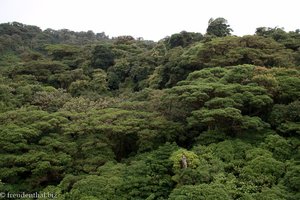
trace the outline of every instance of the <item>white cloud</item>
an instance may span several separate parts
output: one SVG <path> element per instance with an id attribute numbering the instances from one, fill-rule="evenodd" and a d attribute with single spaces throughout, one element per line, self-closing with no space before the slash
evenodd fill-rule
<path id="1" fill-rule="evenodd" d="M 234 30 L 234 34 L 241 35 L 254 33 L 256 28 L 261 26 L 276 27 L 274 26 L 284 27 L 288 31 L 299 28 L 300 11 L 298 12 L 299 5 L 298 0 L 286 0 L 282 1 L 270 0 L 212 0 L 208 1 L 194 0 L 0 0 L 0 23 L 16 21 L 27 24 L 36 25 L 43 29 L 47 28 L 60 29 L 65 28 L 76 31 L 83 31 L 92 30 L 95 32 L 106 32 L 109 36 L 126 35 L 130 35 L 147 39 L 157 40 L 174 33 L 184 30 L 205 33 L 209 18 L 223 17 L 227 19 L 229 23 Z"/>

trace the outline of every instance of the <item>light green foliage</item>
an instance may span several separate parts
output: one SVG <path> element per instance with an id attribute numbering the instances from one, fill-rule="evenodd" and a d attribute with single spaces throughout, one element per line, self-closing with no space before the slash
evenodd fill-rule
<path id="1" fill-rule="evenodd" d="M 280 77 L 278 78 L 280 82 L 279 83 L 280 90 L 279 88 L 280 95 L 280 98 L 287 101 L 291 101 L 299 99 L 300 95 L 300 90 L 299 85 L 300 81 L 299 77 L 290 77 L 286 76 L 284 77 Z"/>
<path id="2" fill-rule="evenodd" d="M 220 129 L 231 134 L 237 133 L 243 130 L 260 130 L 268 126 L 261 118 L 267 112 L 273 101 L 265 88 L 251 83 L 254 71 L 254 66 L 237 66 L 226 69 L 215 68 L 198 71 L 191 73 L 186 81 L 182 81 L 176 86 L 167 90 L 166 96 L 163 96 L 163 110 L 167 115 L 171 115 L 175 120 L 183 120 L 187 119 L 190 127 L 197 127 L 201 130 L 207 128 L 208 130 L 213 129 Z"/>
<path id="3" fill-rule="evenodd" d="M 259 117 L 255 117 L 243 116 L 242 115 L 240 110 L 234 108 L 228 107 L 229 108 L 215 109 L 202 109 L 197 111 L 193 111 L 191 116 L 188 120 L 189 126 L 193 127 L 196 126 L 203 125 L 208 127 L 208 130 L 214 130 L 212 129 L 221 130 L 232 134 L 237 133 L 243 130 L 250 130 L 248 129 L 260 130 L 266 127 L 266 123 L 263 122 Z"/>
<path id="4" fill-rule="evenodd" d="M 171 140 L 176 134 L 176 128 L 180 125 L 169 121 L 160 116 L 155 113 L 150 113 L 138 111 L 133 111 L 109 108 L 110 109 L 105 109 L 96 111 L 92 111 L 88 113 L 82 113 L 74 116 L 74 119 L 69 126 L 65 130 L 67 134 L 74 134 L 79 136 L 83 136 L 87 134 L 98 134 L 107 138 L 106 144 L 109 140 L 109 144 L 113 149 L 118 160 L 119 159 L 136 150 L 143 151 L 151 149 L 164 142 Z"/>
<path id="5" fill-rule="evenodd" d="M 299 174 L 300 170 L 299 163 L 293 161 L 288 163 L 287 171 L 283 179 L 283 183 L 289 190 L 293 197 L 293 198 L 290 199 L 297 199 L 299 196 L 299 183 L 300 178 Z"/>
<path id="6" fill-rule="evenodd" d="M 61 129 L 61 125 L 67 121 L 64 117 L 59 114 L 47 115 L 49 114 L 43 111 L 20 109 L 21 110 L 2 113 L 0 117 L 1 122 L 5 128 L 2 128 L 1 136 L 3 149 L 1 150 L 1 154 L 10 155 L 11 159 L 5 156 L 1 161 L 1 165 L 3 169 L 1 175 L 1 179 L 12 184 L 20 184 L 21 188 L 28 190 L 29 189 L 40 187 L 40 184 L 47 182 L 55 182 L 59 181 L 61 172 L 69 166 L 71 159 L 69 148 L 72 148 L 72 143 L 63 145 L 54 143 L 56 135 L 55 132 L 59 133 Z M 50 138 L 51 143 L 46 142 L 46 138 Z M 23 179 L 19 179 L 18 176 L 27 176 Z M 40 146 L 44 144 L 49 146 Z"/>
<path id="7" fill-rule="evenodd" d="M 224 199 L 227 200 L 231 199 L 229 195 L 226 192 L 223 186 L 221 185 L 214 185 L 203 184 L 199 185 L 192 185 L 184 186 L 174 189 L 169 198 L 171 200 L 187 200 L 191 199 L 200 200 L 220 200 Z"/>
<path id="8" fill-rule="evenodd" d="M 261 145 L 266 149 L 267 149 L 273 153 L 274 158 L 275 158 L 278 160 L 285 160 L 289 158 L 292 154 L 292 148 L 291 141 L 282 137 L 278 135 L 270 135 L 266 137 L 265 141 L 266 142 Z"/>
<path id="9" fill-rule="evenodd" d="M 246 158 L 247 162 L 241 173 L 241 177 L 245 178 L 248 181 L 258 186 L 264 186 L 268 187 L 276 183 L 280 177 L 281 177 L 284 172 L 284 163 L 278 161 L 272 157 L 272 153 L 266 150 L 257 148 L 258 149 L 253 149 L 246 152 Z"/>
<path id="10" fill-rule="evenodd" d="M 212 41 L 205 43 L 201 46 L 199 46 L 199 50 L 197 52 L 197 58 L 196 62 L 200 65 L 204 67 L 232 66 L 242 64 L 252 64 L 260 66 L 286 66 L 292 66 L 295 62 L 292 51 L 288 49 L 284 48 L 284 46 L 276 42 L 272 39 L 259 36 L 247 36 L 239 37 L 227 36 L 229 37 L 211 39 Z"/>
<path id="11" fill-rule="evenodd" d="M 95 70 L 92 76 L 92 79 L 89 84 L 90 84 L 90 86 L 91 90 L 97 93 L 99 93 L 106 92 L 108 88 L 107 87 L 107 83 L 106 79 L 107 79 L 106 73 L 102 70 Z"/>
<path id="12" fill-rule="evenodd" d="M 118 164 L 112 162 L 108 162 L 104 165 L 98 168 L 97 175 L 76 177 L 69 175 L 60 183 L 59 187 L 66 192 L 66 196 L 71 199 L 79 199 L 89 197 L 100 199 L 150 199 L 154 198 L 161 199 L 166 199 L 172 188 L 172 184 L 171 177 L 168 172 L 172 165 L 169 159 L 171 152 L 179 148 L 173 144 L 165 144 L 158 149 L 149 153 L 138 155 L 135 160 L 131 160 L 130 165 Z"/>
<path id="13" fill-rule="evenodd" d="M 57 89 L 49 87 L 43 91 L 35 93 L 33 96 L 32 104 L 37 106 L 44 110 L 51 112 L 54 112 L 61 108 L 65 103 L 67 101 L 71 98 L 71 94 L 67 93 L 61 89 Z"/>
<path id="14" fill-rule="evenodd" d="M 173 151 L 178 149 L 178 145 L 166 143 L 155 150 L 149 153 L 141 154 L 137 156 L 137 161 L 131 162 L 131 165 L 125 170 L 124 179 L 124 183 L 123 190 L 127 195 L 127 199 L 166 199 L 173 188 L 173 182 L 171 179 L 172 172 L 171 171 L 173 163 L 169 159 Z"/>
<path id="15" fill-rule="evenodd" d="M 221 128 L 226 128 L 228 124 L 230 124 L 229 128 L 233 128 L 234 124 L 241 124 L 242 120 L 242 116 L 240 111 L 238 109 L 232 108 L 225 108 L 223 109 L 210 109 L 212 110 L 203 109 L 198 111 L 194 111 L 191 118 L 189 118 L 189 125 L 191 126 L 195 126 L 200 123 L 199 122 L 204 124 L 208 126 L 208 129 L 212 129 L 216 126 L 216 129 Z"/>
<path id="16" fill-rule="evenodd" d="M 120 185 L 122 184 L 122 180 L 120 178 L 116 177 L 110 177 L 96 176 L 90 175 L 92 176 L 87 176 L 74 184 L 71 191 L 69 195 L 71 200 L 72 199 L 79 199 L 83 198 L 104 200 L 109 199 L 115 200 L 120 199 L 120 200 L 125 199 L 122 195 L 119 190 Z"/>
<path id="17" fill-rule="evenodd" d="M 197 168 L 197 167 L 200 163 L 198 156 L 194 153 L 186 150 L 184 149 L 179 149 L 179 150 L 175 152 L 171 155 L 170 159 L 173 163 L 173 170 L 176 172 L 182 169 L 181 162 L 182 157 L 183 155 L 186 156 L 187 163 L 187 167 L 192 169 Z"/>
<path id="18" fill-rule="evenodd" d="M 69 87 L 68 90 L 73 96 L 81 96 L 79 95 L 86 93 L 84 92 L 88 91 L 89 87 L 89 82 L 86 80 L 77 80 L 73 82 L 72 82 Z"/>
<path id="19" fill-rule="evenodd" d="M 100 110 L 106 108 L 111 107 L 115 105 L 121 101 L 122 100 L 118 98 L 108 97 L 103 97 L 99 98 L 96 100 L 92 100 L 88 98 L 80 96 L 81 97 L 75 97 L 71 98 L 66 102 L 65 102 L 63 106 L 60 110 L 63 111 L 69 111 L 73 113 L 90 112 L 88 111 L 96 110 Z"/>
<path id="20" fill-rule="evenodd" d="M 290 199 L 290 195 L 287 194 L 282 188 L 275 186 L 271 188 L 262 188 L 262 191 L 259 193 L 255 193 L 252 195 L 251 195 L 253 199 L 258 199 L 273 200 Z"/>
<path id="21" fill-rule="evenodd" d="M 48 186 L 41 191 L 40 194 L 44 194 L 46 195 L 40 198 L 37 198 L 41 200 L 42 199 L 50 200 L 54 198 L 58 200 L 63 200 L 65 199 L 65 195 L 63 194 L 62 193 L 61 189 L 58 187 L 51 185 Z"/>

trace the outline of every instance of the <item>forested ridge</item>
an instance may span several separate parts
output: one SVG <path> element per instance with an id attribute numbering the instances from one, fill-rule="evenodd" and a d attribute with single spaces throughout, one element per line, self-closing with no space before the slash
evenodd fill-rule
<path id="1" fill-rule="evenodd" d="M 218 199 L 263 200 L 300 200 L 300 30 L 286 32 L 283 28 L 258 27 L 254 35 L 234 36 L 228 23 L 223 17 L 209 20 L 206 34 L 183 31 L 164 38 L 157 42 L 125 35 L 111 38 L 104 33 L 78 32 L 67 30 L 40 29 L 39 27 L 16 22 L 0 24 L 0 195 L 14 194 L 49 193 L 56 195 L 56 199 L 87 200 L 214 200 Z"/>

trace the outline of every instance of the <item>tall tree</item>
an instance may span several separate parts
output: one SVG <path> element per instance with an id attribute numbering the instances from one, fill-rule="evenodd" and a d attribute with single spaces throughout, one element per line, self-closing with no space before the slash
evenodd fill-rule
<path id="1" fill-rule="evenodd" d="M 212 35 L 218 37 L 222 37 L 226 36 L 231 35 L 232 30 L 233 31 L 228 24 L 227 20 L 221 17 L 215 19 L 211 18 L 210 19 L 208 23 L 208 26 L 207 31 L 206 29 L 208 35 Z"/>
<path id="2" fill-rule="evenodd" d="M 114 54 L 109 46 L 105 45 L 99 45 L 95 47 L 92 53 L 91 64 L 92 66 L 96 68 L 100 68 L 105 70 L 109 67 L 113 65 L 114 65 L 114 58 L 115 58 Z"/>

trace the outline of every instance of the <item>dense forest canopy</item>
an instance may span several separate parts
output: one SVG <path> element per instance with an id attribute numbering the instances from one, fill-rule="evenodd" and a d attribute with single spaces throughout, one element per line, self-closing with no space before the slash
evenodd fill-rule
<path id="1" fill-rule="evenodd" d="M 38 27 L 15 22 L 0 24 L 0 192 L 5 195 L 13 194 L 52 193 L 59 199 L 106 200 L 145 199 L 149 200 L 234 199 L 244 200 L 261 199 L 272 200 L 281 199 L 300 200 L 300 30 L 287 32 L 282 28 L 258 27 L 254 35 L 234 36 L 226 18 L 209 19 L 207 30 L 205 34 L 183 31 L 154 42 L 128 36 L 109 38 L 105 33 L 81 32 L 48 29 L 42 30 Z"/>

